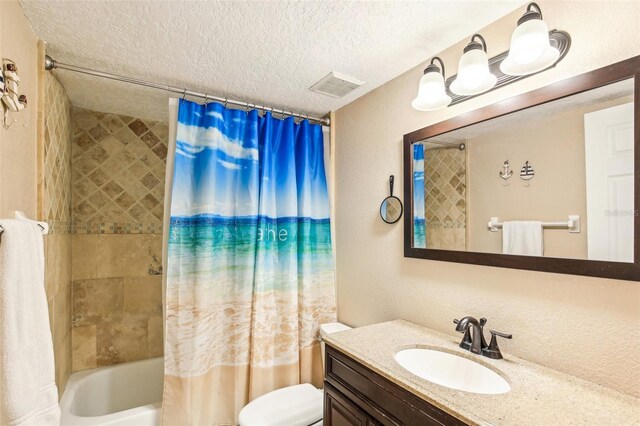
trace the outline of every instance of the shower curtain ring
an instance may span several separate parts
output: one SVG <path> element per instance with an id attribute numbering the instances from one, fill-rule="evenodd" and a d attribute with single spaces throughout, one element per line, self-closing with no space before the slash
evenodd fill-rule
<path id="1" fill-rule="evenodd" d="M 187 89 L 185 88 L 183 92 L 182 99 L 185 100 L 186 98 Z"/>
<path id="2" fill-rule="evenodd" d="M 228 100 L 226 97 L 224 100 L 224 108 L 227 109 Z"/>
<path id="3" fill-rule="evenodd" d="M 205 95 L 204 104 L 205 106 L 208 105 L 208 96 L 210 95 L 206 94 Z"/>

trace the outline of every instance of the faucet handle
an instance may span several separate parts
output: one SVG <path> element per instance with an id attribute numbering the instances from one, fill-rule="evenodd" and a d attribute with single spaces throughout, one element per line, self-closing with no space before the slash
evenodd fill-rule
<path id="1" fill-rule="evenodd" d="M 512 339 L 512 334 L 507 334 L 499 332 L 493 330 L 489 330 L 492 336 L 492 340 L 493 338 L 493 336 L 497 336 L 508 339 Z"/>
<path id="2" fill-rule="evenodd" d="M 512 339 L 512 335 L 499 332 L 493 330 L 489 330 L 491 334 L 491 340 L 489 346 L 482 350 L 482 354 L 487 357 L 493 359 L 502 359 L 503 357 L 497 343 L 497 336 L 508 339 Z"/>

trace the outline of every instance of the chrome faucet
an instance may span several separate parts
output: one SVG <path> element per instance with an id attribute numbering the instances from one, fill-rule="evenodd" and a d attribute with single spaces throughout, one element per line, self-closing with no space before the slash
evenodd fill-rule
<path id="1" fill-rule="evenodd" d="M 513 338 L 511 334 L 506 334 L 490 330 L 492 336 L 490 344 L 487 345 L 483 332 L 483 328 L 487 321 L 486 317 L 478 320 L 470 316 L 466 316 L 459 320 L 453 319 L 456 326 L 456 332 L 464 333 L 462 341 L 459 345 L 461 348 L 469 350 L 473 353 L 485 356 L 494 359 L 499 359 L 503 358 L 497 343 L 497 336 L 509 339 Z"/>

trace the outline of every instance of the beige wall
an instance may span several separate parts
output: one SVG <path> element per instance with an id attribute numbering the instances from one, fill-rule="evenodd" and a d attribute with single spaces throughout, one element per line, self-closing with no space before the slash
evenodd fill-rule
<path id="1" fill-rule="evenodd" d="M 44 46 L 38 41 L 30 27 L 17 0 L 0 1 L 0 56 L 15 60 L 20 78 L 20 93 L 27 95 L 28 107 L 18 113 L 10 113 L 10 121 L 17 120 L 9 130 L 0 125 L 0 218 L 13 217 L 15 210 L 23 210 L 28 217 L 46 220 L 51 224 L 50 235 L 45 237 L 45 285 L 54 347 L 56 380 L 61 397 L 71 369 L 71 310 L 70 261 L 71 241 L 64 223 L 69 220 L 70 206 L 61 195 L 69 193 L 69 110 L 70 105 L 62 88 L 55 79 L 45 78 L 44 71 L 38 69 L 39 63 L 44 57 Z"/>
<path id="2" fill-rule="evenodd" d="M 10 120 L 19 119 L 9 130 L 0 125 L 0 218 L 13 217 L 14 210 L 22 210 L 30 217 L 36 217 L 37 211 L 37 153 L 37 104 L 38 82 L 37 75 L 38 41 L 29 25 L 17 0 L 0 1 L 0 57 L 11 59 L 16 62 L 19 76 L 21 80 L 19 88 L 21 93 L 26 95 L 29 103 L 27 108 L 18 113 L 10 113 Z"/>
<path id="3" fill-rule="evenodd" d="M 340 321 L 357 326 L 398 318 L 402 318 L 454 335 L 452 319 L 467 315 L 488 317 L 488 328 L 513 333 L 515 339 L 500 343 L 504 351 L 635 395 L 640 397 L 640 283 L 403 258 L 403 225 L 386 225 L 378 217 L 379 203 L 386 194 L 387 177 L 391 174 L 402 176 L 402 136 L 406 133 L 520 93 L 621 60 L 640 54 L 640 2 L 586 2 L 540 1 L 540 5 L 550 27 L 569 31 L 573 40 L 571 51 L 556 68 L 439 112 L 425 113 L 414 111 L 410 106 L 425 64 L 420 65 L 336 112 L 336 230 L 338 308 Z M 478 29 L 487 40 L 490 57 L 507 49 L 510 35 L 524 7 L 484 29 Z M 439 54 L 453 74 L 466 39 Z"/>

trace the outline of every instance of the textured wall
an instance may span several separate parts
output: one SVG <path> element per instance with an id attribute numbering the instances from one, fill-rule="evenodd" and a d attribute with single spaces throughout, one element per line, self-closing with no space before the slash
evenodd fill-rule
<path id="1" fill-rule="evenodd" d="M 161 259 L 163 202 L 168 135 L 166 123 L 75 108 L 73 116 L 74 128 L 72 171 L 72 215 L 73 219 L 72 270 L 73 287 L 72 318 L 73 370 L 75 371 L 162 355 L 162 274 Z"/>
<path id="2" fill-rule="evenodd" d="M 544 16 L 550 27 L 569 31 L 573 40 L 571 51 L 556 68 L 439 112 L 423 113 L 413 110 L 409 104 L 415 96 L 424 65 L 411 70 L 336 112 L 336 177 L 337 279 L 339 320 L 356 326 L 398 318 L 403 318 L 455 336 L 451 319 L 466 315 L 487 316 L 490 329 L 513 333 L 514 339 L 500 343 L 504 351 L 635 395 L 640 396 L 640 283 L 403 258 L 403 225 L 386 225 L 378 217 L 379 202 L 386 196 L 388 175 L 402 176 L 402 137 L 406 133 L 520 93 L 621 60 L 640 54 L 640 2 L 584 2 L 540 1 Z M 522 9 L 483 29 L 477 29 L 487 40 L 490 57 L 508 49 L 509 38 Z M 468 40 L 464 40 L 439 54 L 447 65 L 448 75 L 455 73 L 458 60 Z"/>
<path id="3" fill-rule="evenodd" d="M 75 127 L 73 146 L 73 233 L 162 233 L 164 184 L 168 129 L 166 123 L 113 114 L 108 114 L 76 108 L 73 116 Z"/>
<path id="4" fill-rule="evenodd" d="M 56 379 L 61 397 L 71 371 L 71 238 L 70 230 L 71 216 L 71 139 L 72 135 L 71 104 L 61 84 L 50 72 L 44 75 L 45 85 L 43 155 L 42 160 L 42 216 L 50 225 L 50 233 L 45 238 L 45 281 L 54 346 L 56 369 Z"/>

